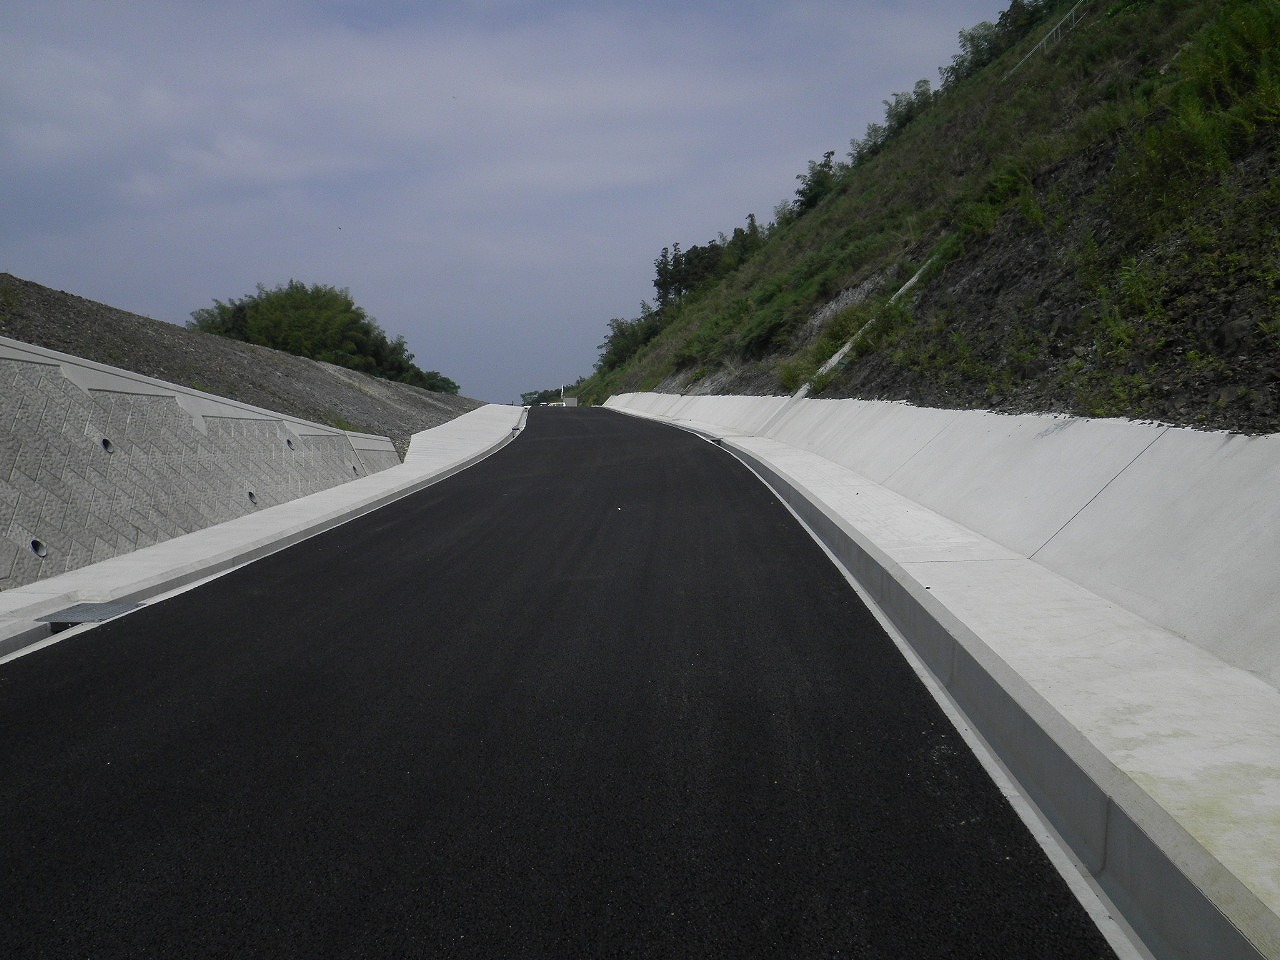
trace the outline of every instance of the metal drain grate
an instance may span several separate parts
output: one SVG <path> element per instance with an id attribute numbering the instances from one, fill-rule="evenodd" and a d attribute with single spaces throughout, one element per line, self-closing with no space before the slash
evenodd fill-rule
<path id="1" fill-rule="evenodd" d="M 101 622 L 137 609 L 142 605 L 131 601 L 112 601 L 100 603 L 79 603 L 62 611 L 37 618 L 39 622 L 49 622 L 55 633 L 75 625 Z"/>

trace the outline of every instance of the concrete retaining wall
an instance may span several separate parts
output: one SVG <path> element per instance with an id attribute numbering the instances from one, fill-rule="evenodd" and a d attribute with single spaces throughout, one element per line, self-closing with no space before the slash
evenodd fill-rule
<path id="1" fill-rule="evenodd" d="M 980 411 L 937 410 L 879 401 L 735 397 L 677 397 L 641 394 L 612 397 L 607 405 L 769 437 L 840 464 L 993 540 L 1154 623 L 1184 637 L 1221 659 L 1280 688 L 1280 592 L 1275 589 L 1280 560 L 1280 436 L 1249 437 L 1118 420 L 1093 420 L 1047 415 L 1006 416 Z"/>
<path id="2" fill-rule="evenodd" d="M 0 590 L 33 582 L 271 507 L 399 464 L 391 441 L 316 424 L 0 337 Z"/>

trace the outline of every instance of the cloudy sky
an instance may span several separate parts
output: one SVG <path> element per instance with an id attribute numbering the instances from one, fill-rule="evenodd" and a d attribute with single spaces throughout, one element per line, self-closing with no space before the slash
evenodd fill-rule
<path id="1" fill-rule="evenodd" d="M 610 317 L 633 317 L 652 295 L 653 260 L 664 245 L 704 243 L 755 214 L 763 224 L 796 187 L 795 176 L 829 149 L 843 157 L 851 139 L 883 115 L 882 100 L 951 61 L 959 30 L 998 16 L 1008 0 L 642 0 L 457 0 L 84 0 L 5 0 L 0 40 L 0 270 L 161 320 L 185 324 L 192 310 L 294 279 L 343 287 L 393 336 L 404 335 L 420 366 L 451 376 L 468 396 L 502 403 L 590 372 Z"/>

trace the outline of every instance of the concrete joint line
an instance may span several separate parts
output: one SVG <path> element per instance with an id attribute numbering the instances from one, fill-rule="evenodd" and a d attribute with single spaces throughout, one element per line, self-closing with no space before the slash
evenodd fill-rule
<path id="1" fill-rule="evenodd" d="M 1117 842 L 1116 820 L 1118 813 L 1116 802 L 1114 797 L 1108 793 L 1105 798 L 1104 823 L 1104 832 L 1103 841 L 1100 847 L 1100 856 L 1095 865 L 1091 865 L 1092 872 L 1097 876 L 1104 875 L 1107 870 L 1112 846 Z"/>
<path id="2" fill-rule="evenodd" d="M 63 378 L 74 386 L 87 397 L 92 396 L 89 386 L 84 382 L 82 377 L 76 376 L 77 369 L 74 365 L 66 363 L 59 363 L 57 366 Z"/>
<path id="3" fill-rule="evenodd" d="M 1151 441 L 1147 444 L 1100 488 L 1069 518 L 1035 550 L 1028 554 L 1028 559 L 1034 560 L 1036 556 L 1052 543 L 1069 526 L 1078 518 L 1108 489 L 1142 457 L 1167 431 L 1168 427 L 1162 427 Z"/>
<path id="4" fill-rule="evenodd" d="M 758 432 L 759 436 L 768 436 L 771 430 L 786 417 L 795 407 L 798 401 L 803 400 L 809 392 L 809 384 L 805 383 L 773 414 L 762 424 Z"/>
<path id="5" fill-rule="evenodd" d="M 208 426 L 205 417 L 200 413 L 191 408 L 192 405 L 190 399 L 181 394 L 175 394 L 175 400 L 179 408 L 190 416 L 194 428 L 203 435 L 208 435 Z"/>
<path id="6" fill-rule="evenodd" d="M 374 472 L 369 467 L 365 461 L 351 436 L 347 431 L 343 431 L 342 433 L 345 440 L 354 457 L 359 465 L 363 470 L 364 475 L 368 475 Z"/>
<path id="7" fill-rule="evenodd" d="M 942 424 L 936 432 L 926 440 L 905 460 L 882 481 L 882 485 L 887 486 L 892 479 L 905 470 L 910 464 L 933 444 L 960 418 L 962 411 L 955 411 L 952 417 Z"/>

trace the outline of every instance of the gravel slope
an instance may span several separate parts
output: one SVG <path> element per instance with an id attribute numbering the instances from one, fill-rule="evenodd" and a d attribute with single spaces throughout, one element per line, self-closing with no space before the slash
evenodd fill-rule
<path id="1" fill-rule="evenodd" d="M 0 335 L 308 420 L 391 438 L 402 458 L 413 433 L 431 428 L 484 404 L 480 401 L 387 381 L 344 368 L 206 334 L 131 313 L 0 272 Z"/>

